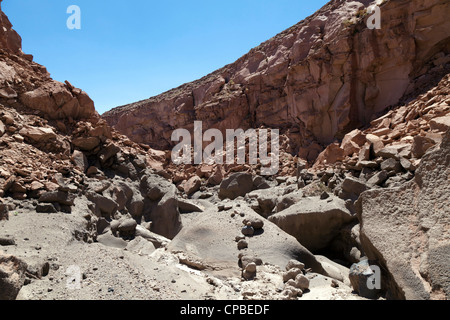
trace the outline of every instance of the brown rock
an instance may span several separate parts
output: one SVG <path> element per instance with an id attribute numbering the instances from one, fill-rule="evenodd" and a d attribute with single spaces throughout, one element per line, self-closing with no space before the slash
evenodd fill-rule
<path id="1" fill-rule="evenodd" d="M 52 119 L 62 119 L 69 118 L 77 119 L 93 117 L 96 113 L 93 101 L 86 95 L 88 94 L 82 92 L 78 95 L 73 95 L 64 84 L 56 81 L 50 81 L 34 90 L 26 92 L 20 95 L 20 101 L 29 108 L 43 112 Z"/>
<path id="2" fill-rule="evenodd" d="M 367 141 L 371 143 L 372 145 L 373 152 L 375 155 L 379 153 L 379 151 L 383 149 L 385 146 L 381 138 L 375 135 L 371 134 L 367 134 L 366 137 Z"/>
<path id="3" fill-rule="evenodd" d="M 450 128 L 450 115 L 447 115 L 447 116 L 435 118 L 430 121 L 430 126 L 431 130 L 435 130 L 441 132 L 445 132 L 449 130 Z"/>
<path id="4" fill-rule="evenodd" d="M 0 221 L 5 220 L 9 220 L 8 206 L 7 205 L 0 202 Z"/>
<path id="5" fill-rule="evenodd" d="M 412 155 L 416 158 L 422 158 L 423 156 L 427 151 L 429 149 L 435 145 L 435 141 L 429 138 L 420 136 L 416 136 L 415 138 L 414 136 L 414 141 L 412 147 Z"/>
<path id="6" fill-rule="evenodd" d="M 196 176 L 193 177 L 184 183 L 184 190 L 186 194 L 190 196 L 199 190 L 200 190 L 201 185 L 202 181 L 200 177 Z"/>
<path id="7" fill-rule="evenodd" d="M 100 144 L 100 140 L 96 137 L 81 137 L 74 139 L 72 142 L 75 146 L 84 151 L 90 151 L 97 147 Z"/>
<path id="8" fill-rule="evenodd" d="M 8 255 L 1 251 L 0 252 L 0 288 L 3 290 L 0 290 L 0 300 L 15 300 L 20 290 L 24 284 L 25 280 L 25 274 L 27 266 L 24 262 L 16 257 Z"/>
<path id="9" fill-rule="evenodd" d="M 224 179 L 225 171 L 221 165 L 218 165 L 208 180 L 208 184 L 213 185 L 220 185 Z"/>
<path id="10" fill-rule="evenodd" d="M 0 119 L 0 137 L 3 136 L 4 132 L 5 134 L 6 129 L 4 124 Z"/>
<path id="11" fill-rule="evenodd" d="M 316 161 L 314 167 L 325 164 L 333 164 L 340 161 L 344 160 L 345 156 L 345 151 L 338 145 L 340 144 L 331 144 L 318 156 Z"/>
<path id="12" fill-rule="evenodd" d="M 25 127 L 19 131 L 20 135 L 28 138 L 35 142 L 44 142 L 56 138 L 56 134 L 55 133 L 52 129 L 48 128 L 40 128 L 34 127 L 28 126 L 30 127 Z"/>
<path id="13" fill-rule="evenodd" d="M 86 156 L 84 153 L 78 150 L 74 150 L 71 159 L 74 165 L 78 168 L 83 172 L 85 173 L 87 170 L 89 166 L 87 157 Z"/>

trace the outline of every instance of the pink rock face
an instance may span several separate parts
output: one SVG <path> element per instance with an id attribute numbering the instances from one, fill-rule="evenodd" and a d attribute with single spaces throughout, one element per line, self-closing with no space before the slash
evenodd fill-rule
<path id="1" fill-rule="evenodd" d="M 388 1 L 381 6 L 382 26 L 381 30 L 368 30 L 363 18 L 357 18 L 357 12 L 368 5 L 369 1 L 332 1 L 312 16 L 255 48 L 237 61 L 201 79 L 147 100 L 119 107 L 103 115 L 108 123 L 137 142 L 150 144 L 154 148 L 164 149 L 173 145 L 169 137 L 175 128 L 192 129 L 194 120 L 202 120 L 205 128 L 232 129 L 264 126 L 289 131 L 290 138 L 298 144 L 292 147 L 298 151 L 309 146 L 315 141 L 325 145 L 343 137 L 346 133 L 373 120 L 375 114 L 389 106 L 397 104 L 402 97 L 420 87 L 414 80 L 426 75 L 431 68 L 445 60 L 444 43 L 450 32 L 450 20 L 441 12 L 450 12 L 450 2 L 413 0 L 400 4 L 395 1 Z M 346 153 L 356 152 L 355 146 L 347 146 Z M 440 52 L 438 60 L 435 52 Z"/>

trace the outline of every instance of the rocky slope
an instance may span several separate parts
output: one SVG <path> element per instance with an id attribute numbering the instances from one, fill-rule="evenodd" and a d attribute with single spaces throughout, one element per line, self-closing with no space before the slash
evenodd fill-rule
<path id="1" fill-rule="evenodd" d="M 448 35 L 450 31 L 450 23 L 447 18 L 450 4 L 441 0 L 381 1 L 382 25 L 381 30 L 369 30 L 364 22 L 368 19 L 367 7 L 372 1 L 355 1 L 333 0 L 315 14 L 257 47 L 235 62 L 201 79 L 147 100 L 116 108 L 102 115 L 110 125 L 137 142 L 144 142 L 158 149 L 166 149 L 171 145 L 170 136 L 175 128 L 191 129 L 195 120 L 202 120 L 205 128 L 227 129 L 268 127 L 280 129 L 290 137 L 289 152 L 311 161 L 317 156 L 317 149 L 340 138 L 353 129 L 367 125 L 389 106 L 395 106 L 424 89 L 423 82 L 431 84 L 433 79 L 425 80 L 430 72 L 440 68 L 450 60 Z"/>
<path id="2" fill-rule="evenodd" d="M 272 177 L 259 176 L 260 167 L 251 165 L 194 165 L 175 166 L 170 160 L 170 152 L 151 149 L 148 145 L 136 143 L 109 126 L 95 111 L 92 101 L 80 90 L 52 80 L 46 70 L 20 49 L 20 39 L 3 13 L 0 22 L 2 53 L 0 57 L 0 121 L 0 299 L 222 299 L 346 299 L 449 299 L 449 241 L 448 218 L 450 98 L 450 72 L 447 35 L 432 31 L 448 25 L 440 17 L 448 2 L 389 1 L 381 7 L 390 17 L 391 30 L 376 31 L 375 41 L 386 41 L 379 49 L 411 50 L 407 34 L 417 35 L 413 57 L 426 74 L 417 77 L 408 72 L 408 89 L 393 98 L 385 86 L 387 79 L 396 79 L 395 88 L 405 83 L 405 78 L 391 78 L 412 61 L 395 59 L 389 68 L 381 53 L 373 63 L 384 71 L 376 76 L 380 90 L 374 101 L 394 101 L 395 106 L 376 116 L 367 101 L 363 109 L 367 126 L 356 128 L 350 119 L 340 118 L 342 139 L 319 146 L 320 134 L 308 130 L 300 119 L 296 130 L 287 130 L 281 137 L 280 174 Z M 162 126 L 146 122 L 159 131 L 197 118 L 217 124 L 216 109 L 226 104 L 231 115 L 239 95 L 240 79 L 255 77 L 261 86 L 253 91 L 261 101 L 272 101 L 275 112 L 278 99 L 288 99 L 277 88 L 275 68 L 279 76 L 283 73 L 285 53 L 299 57 L 301 49 L 309 58 L 291 61 L 293 69 L 303 65 L 310 69 L 320 60 L 323 67 L 340 60 L 338 54 L 319 56 L 320 44 L 337 45 L 368 33 L 361 22 L 346 23 L 348 30 L 332 27 L 353 16 L 360 3 L 333 1 L 315 15 L 263 45 L 232 65 L 193 84 L 189 84 L 143 104 L 154 107 L 125 108 L 124 122 L 131 113 L 142 119 L 141 111 L 156 117 Z M 187 101 L 184 111 L 175 115 L 166 97 L 181 102 L 189 90 L 199 103 L 193 113 Z M 168 146 L 166 137 L 158 142 L 141 127 L 130 123 L 135 133 L 126 132 L 137 142 L 155 142 L 154 146 Z M 218 94 L 209 86 L 219 73 L 245 65 L 248 72 L 232 73 Z M 270 55 L 268 65 L 248 64 L 260 52 L 270 52 L 278 52 L 279 66 Z M 380 290 L 368 290 L 367 279 L 374 275 L 368 265 L 381 268 Z M 297 79 L 295 86 L 307 92 L 321 92 L 315 79 Z M 351 78 L 351 91 L 366 81 L 340 69 L 343 86 Z M 297 43 L 303 30 L 315 42 L 317 53 Z M 221 126 L 244 125 L 225 113 Z M 323 114 L 319 112 L 306 116 L 313 122 L 323 123 Z M 285 129 L 292 125 L 270 116 L 271 123 Z M 256 115 L 271 111 L 268 104 L 258 104 Z M 289 80 L 277 79 L 284 84 L 305 73 L 289 71 Z M 167 127 L 163 118 L 183 120 Z M 342 66 L 347 65 L 350 52 L 341 55 Z M 365 75 L 369 71 L 357 65 L 358 74 Z M 413 13 L 415 23 L 402 24 Z M 324 35 L 321 40 L 312 36 L 320 30 Z M 274 81 L 271 91 L 261 84 Z M 321 72 L 322 84 L 327 83 L 326 72 Z M 247 122 L 248 126 L 268 124 L 261 122 Z M 426 55 L 423 48 L 435 48 Z M 376 46 L 365 46 L 370 53 Z"/>

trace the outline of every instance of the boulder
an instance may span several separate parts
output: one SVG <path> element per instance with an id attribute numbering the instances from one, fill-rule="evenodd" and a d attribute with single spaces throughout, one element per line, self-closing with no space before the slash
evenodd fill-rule
<path id="1" fill-rule="evenodd" d="M 96 137 L 80 137 L 73 139 L 72 142 L 74 146 L 84 151 L 90 151 L 96 148 L 100 144 L 100 140 Z"/>
<path id="2" fill-rule="evenodd" d="M 351 198 L 355 200 L 360 196 L 360 194 L 369 189 L 368 185 L 363 181 L 360 179 L 353 177 L 349 176 L 343 181 L 342 186 L 342 190 Z"/>
<path id="3" fill-rule="evenodd" d="M 244 269 L 242 275 L 245 280 L 253 280 L 256 276 L 257 271 L 257 267 L 255 263 L 249 263 Z"/>
<path id="4" fill-rule="evenodd" d="M 389 158 L 382 162 L 380 165 L 381 170 L 385 171 L 390 172 L 398 173 L 402 171 L 402 167 L 400 163 L 400 161 L 396 160 L 393 158 Z"/>
<path id="5" fill-rule="evenodd" d="M 249 225 L 255 230 L 259 230 L 263 229 L 264 225 L 264 221 L 262 219 L 253 217 L 254 218 L 250 218 L 244 219 L 243 224 L 245 225 Z"/>
<path id="6" fill-rule="evenodd" d="M 304 270 L 305 266 L 302 262 L 295 260 L 290 260 L 286 266 L 286 271 L 288 271 L 292 269 L 297 269 Z"/>
<path id="7" fill-rule="evenodd" d="M 120 223 L 118 227 L 118 231 L 121 237 L 133 237 L 135 234 L 137 223 L 134 219 L 126 219 Z"/>
<path id="8" fill-rule="evenodd" d="M 386 159 L 391 158 L 398 160 L 402 157 L 410 157 L 411 155 L 411 144 L 407 143 L 403 143 L 405 144 L 391 145 L 387 146 L 374 154 L 378 157 L 382 157 Z"/>
<path id="9" fill-rule="evenodd" d="M 370 186 L 381 186 L 389 177 L 389 176 L 388 172 L 383 170 L 377 173 L 370 178 L 367 183 Z"/>
<path id="10" fill-rule="evenodd" d="M 346 155 L 344 150 L 341 148 L 339 144 L 333 143 L 335 144 L 331 144 L 321 153 L 320 153 L 314 165 L 315 166 L 317 166 L 327 164 L 333 164 L 340 161 L 344 160 Z"/>
<path id="11" fill-rule="evenodd" d="M 50 192 L 46 192 L 41 195 L 39 199 L 39 202 L 44 203 L 57 203 L 63 205 L 69 206 L 73 206 L 74 205 L 75 195 L 72 194 L 67 192 L 59 191 L 52 191 Z"/>
<path id="12" fill-rule="evenodd" d="M 298 275 L 303 274 L 303 269 L 297 268 L 291 268 L 282 274 L 283 282 L 287 282 L 290 280 L 294 280 Z M 303 266 L 304 268 L 304 265 Z"/>
<path id="13" fill-rule="evenodd" d="M 412 148 L 412 154 L 414 157 L 419 159 L 422 158 L 425 153 L 432 147 L 436 144 L 434 140 L 430 138 L 419 136 L 415 136 L 413 141 Z"/>
<path id="14" fill-rule="evenodd" d="M 96 216 L 101 217 L 103 216 L 108 218 L 114 216 L 115 212 L 116 213 L 119 206 L 118 205 L 115 201 L 110 198 L 104 196 L 95 192 L 89 191 L 91 192 L 87 192 L 86 196 L 94 205 L 93 212 Z"/>
<path id="15" fill-rule="evenodd" d="M 184 189 L 185 193 L 189 196 L 200 190 L 200 189 L 202 182 L 201 178 L 200 177 L 195 175 L 184 183 Z"/>
<path id="16" fill-rule="evenodd" d="M 220 186 L 219 197 L 223 199 L 227 198 L 233 200 L 240 196 L 244 196 L 253 190 L 253 178 L 251 174 L 245 173 L 234 173 L 224 180 L 222 182 Z"/>
<path id="17" fill-rule="evenodd" d="M 256 199 L 258 206 L 253 209 L 258 212 L 261 216 L 266 217 L 270 216 L 277 205 L 279 195 L 277 191 L 279 189 L 270 188 L 272 189 L 255 190 L 248 194 L 249 199 Z"/>
<path id="18" fill-rule="evenodd" d="M 24 284 L 25 280 L 25 274 L 27 267 L 26 263 L 14 256 L 7 255 L 0 250 L 0 300 L 15 300 L 20 290 Z"/>
<path id="19" fill-rule="evenodd" d="M 101 164 L 104 165 L 106 164 L 108 160 L 115 156 L 120 150 L 120 148 L 114 144 L 113 143 L 109 143 L 108 145 L 103 148 L 102 149 L 99 153 L 98 156 L 99 159 Z"/>
<path id="20" fill-rule="evenodd" d="M 356 206 L 361 223 L 360 238 L 363 251 L 371 261 L 377 261 L 383 271 L 383 288 L 388 299 L 405 299 L 409 300 L 450 298 L 450 283 L 448 275 L 450 252 L 448 243 L 449 235 L 448 227 L 450 223 L 450 201 L 448 196 L 450 192 L 450 186 L 448 179 L 450 172 L 450 132 L 447 132 L 439 149 L 435 149 L 429 152 L 423 157 L 414 179 L 394 189 L 380 190 L 371 190 L 362 194 Z"/>
<path id="21" fill-rule="evenodd" d="M 140 186 L 144 195 L 153 201 L 158 201 L 171 189 L 171 185 L 168 181 L 164 180 L 159 177 L 155 175 L 144 175 L 141 180 Z"/>
<path id="22" fill-rule="evenodd" d="M 431 130 L 433 130 L 446 133 L 450 128 L 450 115 L 446 115 L 446 116 L 435 118 L 431 120 L 430 121 L 430 126 Z"/>
<path id="23" fill-rule="evenodd" d="M 218 165 L 215 169 L 211 176 L 209 178 L 207 182 L 210 185 L 216 186 L 221 184 L 223 180 L 225 172 L 222 166 L 220 165 Z"/>
<path id="24" fill-rule="evenodd" d="M 385 146 L 383 140 L 379 137 L 375 135 L 371 134 L 367 134 L 366 136 L 366 140 L 371 144 L 372 148 L 373 155 L 375 155 L 379 154 L 380 150 L 382 150 Z"/>
<path id="25" fill-rule="evenodd" d="M 141 237 L 136 237 L 136 238 L 129 242 L 126 248 L 128 250 L 127 251 L 135 253 L 139 255 L 146 256 L 148 256 L 152 254 L 156 249 L 152 242 L 149 241 Z"/>
<path id="26" fill-rule="evenodd" d="M 258 190 L 263 189 L 269 189 L 270 187 L 269 183 L 264 178 L 260 176 L 255 176 L 253 180 L 254 189 Z"/>
<path id="27" fill-rule="evenodd" d="M 21 103 L 27 107 L 44 113 L 52 119 L 64 119 L 71 118 L 75 119 L 90 118 L 96 115 L 94 104 L 87 94 L 81 91 L 74 95 L 72 93 L 65 84 L 55 81 L 48 81 L 34 90 L 22 93 L 19 98 Z"/>
<path id="28" fill-rule="evenodd" d="M 356 217 L 351 214 L 347 208 L 343 200 L 333 197 L 330 199 L 333 201 L 322 201 L 317 197 L 305 198 L 287 209 L 271 216 L 269 220 L 287 233 L 293 236 L 304 246 L 312 252 L 326 248 L 330 243 L 339 233 L 343 227 L 356 220 Z"/>
<path id="29" fill-rule="evenodd" d="M 39 213 L 56 213 L 57 211 L 55 207 L 50 203 L 41 203 L 36 206 L 36 212 Z"/>
<path id="30" fill-rule="evenodd" d="M 71 159 L 76 168 L 77 168 L 84 173 L 86 173 L 89 166 L 88 160 L 85 154 L 82 152 L 78 150 L 74 150 Z"/>
<path id="31" fill-rule="evenodd" d="M 214 206 L 206 210 L 202 213 L 197 214 L 195 220 L 184 227 L 168 246 L 169 250 L 177 252 L 182 251 L 189 255 L 194 256 L 205 262 L 205 264 L 220 268 L 235 270 L 236 260 L 236 245 L 235 238 L 242 226 L 241 219 L 231 218 L 229 214 L 220 214 Z M 264 226 L 264 232 L 257 236 L 248 239 L 249 248 L 261 259 L 265 262 L 284 268 L 289 261 L 293 259 L 300 261 L 308 267 L 313 269 L 320 273 L 324 271 L 312 253 L 305 248 L 293 237 L 286 233 L 274 224 L 267 221 Z M 247 219 L 255 218 L 259 218 L 258 214 L 248 207 L 245 202 L 239 202 L 241 211 Z M 239 260 L 244 264 L 243 257 Z M 244 256 L 250 255 L 247 252 Z M 270 242 L 270 246 L 266 245 Z"/>
<path id="32" fill-rule="evenodd" d="M 44 128 L 38 127 L 26 126 L 19 131 L 19 134 L 24 137 L 31 139 L 31 141 L 36 142 L 43 142 L 54 139 L 57 137 L 55 132 L 50 128 Z"/>
<path id="33" fill-rule="evenodd" d="M 144 200 L 142 196 L 138 194 L 135 194 L 127 206 L 128 211 L 133 218 L 138 219 L 142 217 L 144 209 Z"/>
<path id="34" fill-rule="evenodd" d="M 152 222 L 150 231 L 165 237 L 169 239 L 172 239 L 179 233 L 183 226 L 182 224 L 181 217 L 178 205 L 178 200 L 176 194 L 176 188 L 174 185 L 170 185 L 170 187 L 167 192 L 163 197 L 152 210 L 150 214 L 150 218 Z"/>
<path id="35" fill-rule="evenodd" d="M 346 156 L 350 156 L 354 154 L 354 153 L 358 153 L 361 147 L 365 144 L 366 140 L 365 135 L 358 129 L 356 129 L 350 132 L 351 133 L 346 134 L 342 141 L 341 146 L 341 147 L 344 151 L 344 155 Z"/>

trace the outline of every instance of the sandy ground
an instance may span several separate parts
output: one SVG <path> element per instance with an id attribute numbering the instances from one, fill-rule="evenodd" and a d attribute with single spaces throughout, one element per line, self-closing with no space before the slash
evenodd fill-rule
<path id="1" fill-rule="evenodd" d="M 48 274 L 40 279 L 33 279 L 21 289 L 18 300 L 210 300 L 240 300 L 244 299 L 273 300 L 282 299 L 281 293 L 283 285 L 280 268 L 269 264 L 259 267 L 255 281 L 243 281 L 240 276 L 240 270 L 237 264 L 235 268 L 224 270 L 208 270 L 198 271 L 180 263 L 176 255 L 162 249 L 155 250 L 152 244 L 141 238 L 131 243 L 118 239 L 111 241 L 102 241 L 108 245 L 96 242 L 90 243 L 76 239 L 86 233 L 86 221 L 83 217 L 83 210 L 76 210 L 71 214 L 58 213 L 54 214 L 37 213 L 25 204 L 22 208 L 11 211 L 9 221 L 0 221 L 0 237 L 14 239 L 15 245 L 0 247 L 3 252 L 19 257 L 29 264 L 39 268 L 47 262 L 50 268 Z M 307 274 L 311 281 L 310 291 L 305 293 L 301 299 L 306 300 L 320 300 L 359 299 L 350 288 L 342 283 L 337 289 L 331 286 L 332 279 L 316 274 Z"/>

